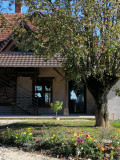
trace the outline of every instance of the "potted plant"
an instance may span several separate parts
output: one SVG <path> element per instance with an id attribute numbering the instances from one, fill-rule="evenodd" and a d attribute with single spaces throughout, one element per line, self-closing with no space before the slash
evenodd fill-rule
<path id="1" fill-rule="evenodd" d="M 50 106 L 53 111 L 56 112 L 56 119 L 59 120 L 59 118 L 57 116 L 57 112 L 62 109 L 63 102 L 61 101 L 55 101 L 53 104 L 52 102 Z"/>

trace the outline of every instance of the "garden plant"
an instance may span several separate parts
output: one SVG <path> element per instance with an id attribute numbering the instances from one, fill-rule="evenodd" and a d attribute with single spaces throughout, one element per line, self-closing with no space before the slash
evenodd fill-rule
<path id="1" fill-rule="evenodd" d="M 57 112 L 62 109 L 63 102 L 61 101 L 55 101 L 53 104 L 52 102 L 50 106 L 53 111 L 56 112 L 56 120 L 57 118 Z"/>
<path id="2" fill-rule="evenodd" d="M 11 146 L 12 145 L 20 147 L 27 151 L 37 151 L 44 154 L 49 154 L 52 156 L 58 157 L 62 159 L 67 159 L 71 157 L 72 158 L 77 160 L 77 159 L 81 158 L 85 159 L 89 158 L 92 160 L 103 160 L 106 158 L 107 160 L 111 159 L 119 159 L 120 157 L 120 122 L 111 122 L 112 127 L 106 128 L 105 129 L 101 128 L 97 129 L 93 127 L 94 121 L 63 121 L 65 120 L 58 121 L 51 120 L 47 121 L 26 122 L 22 124 L 17 123 L 7 127 L 3 127 L 1 128 L 0 137 L 0 143 Z M 77 127 L 81 124 L 81 128 Z M 45 123 L 45 126 L 43 126 L 43 123 Z M 88 127 L 90 128 L 86 128 L 86 124 Z"/>

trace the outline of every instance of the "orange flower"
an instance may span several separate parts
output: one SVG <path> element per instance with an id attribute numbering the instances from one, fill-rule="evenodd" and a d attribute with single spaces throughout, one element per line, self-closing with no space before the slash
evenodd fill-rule
<path id="1" fill-rule="evenodd" d="M 77 146 L 77 142 L 76 143 L 75 141 L 74 146 Z"/>
<path id="2" fill-rule="evenodd" d="M 118 132 L 120 132 L 120 129 L 117 129 Z"/>
<path id="3" fill-rule="evenodd" d="M 73 141 L 73 138 L 71 138 L 71 141 Z"/>
<path id="4" fill-rule="evenodd" d="M 99 147 L 102 145 L 98 144 L 98 148 Z"/>
<path id="5" fill-rule="evenodd" d="M 117 136 L 115 136 L 115 139 L 117 139 Z"/>
<path id="6" fill-rule="evenodd" d="M 104 148 L 102 146 L 100 150 L 103 151 L 104 151 Z"/>

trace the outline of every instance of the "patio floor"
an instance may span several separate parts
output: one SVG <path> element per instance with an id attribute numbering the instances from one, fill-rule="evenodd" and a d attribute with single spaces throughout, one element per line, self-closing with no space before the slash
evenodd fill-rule
<path id="1" fill-rule="evenodd" d="M 34 120 L 47 119 L 45 120 L 50 119 L 55 119 L 55 116 L 53 115 L 39 115 L 35 116 L 29 115 L 31 116 L 25 115 L 20 115 L 18 116 L 14 115 L 16 116 L 12 115 L 5 116 L 7 115 L 3 116 L 0 116 L 0 120 L 7 119 L 12 120 L 16 119 L 17 121 L 17 119 L 26 120 L 33 119 L 31 120 L 36 119 Z M 95 118 L 95 116 L 93 115 L 75 115 L 63 116 L 59 116 L 58 114 L 59 119 L 62 120 L 75 120 L 79 119 L 90 120 L 94 120 Z"/>

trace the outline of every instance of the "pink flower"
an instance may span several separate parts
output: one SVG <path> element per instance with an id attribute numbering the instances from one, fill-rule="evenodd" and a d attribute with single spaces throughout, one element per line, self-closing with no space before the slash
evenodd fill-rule
<path id="1" fill-rule="evenodd" d="M 83 139 L 79 140 L 82 142 L 83 142 Z"/>
<path id="2" fill-rule="evenodd" d="M 79 143 L 81 139 L 80 138 L 79 136 L 78 139 Z"/>
<path id="3" fill-rule="evenodd" d="M 45 127 L 45 124 L 43 122 L 43 127 Z"/>
<path id="4" fill-rule="evenodd" d="M 86 139 L 88 136 L 88 134 L 86 134 Z"/>

